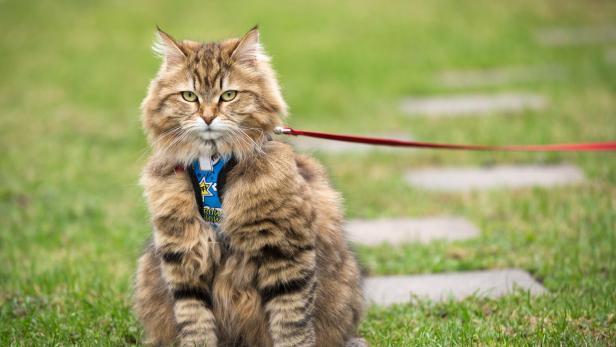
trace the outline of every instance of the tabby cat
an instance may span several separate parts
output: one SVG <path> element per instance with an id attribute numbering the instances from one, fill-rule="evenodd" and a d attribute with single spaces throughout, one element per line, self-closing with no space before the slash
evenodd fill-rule
<path id="1" fill-rule="evenodd" d="M 148 342 L 155 345 L 206 346 L 365 346 L 365 341 L 356 335 L 363 302 L 359 267 L 345 239 L 342 229 L 341 196 L 330 187 L 324 169 L 311 158 L 295 154 L 288 145 L 272 140 L 273 129 L 280 124 L 287 111 L 277 80 L 259 41 L 259 33 L 256 26 L 242 38 L 210 43 L 176 40 L 159 29 L 154 50 L 163 57 L 163 63 L 142 104 L 142 122 L 152 147 L 152 152 L 141 178 L 153 226 L 153 239 L 139 260 L 136 277 L 135 310 L 144 327 Z M 226 160 L 222 181 L 217 182 L 223 214 L 218 224 L 204 219 L 191 175 L 194 162 L 211 163 L 213 159 Z M 209 185 L 201 191 L 207 195 L 213 187 Z"/>

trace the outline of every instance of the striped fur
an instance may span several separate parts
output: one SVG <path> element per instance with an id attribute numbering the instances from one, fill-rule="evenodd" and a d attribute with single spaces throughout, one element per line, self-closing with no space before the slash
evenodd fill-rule
<path id="1" fill-rule="evenodd" d="M 258 42 L 258 32 L 254 28 L 243 39 L 203 44 L 188 41 L 178 42 L 161 32 L 157 49 L 164 57 L 164 62 L 143 103 L 143 122 L 154 151 L 143 173 L 142 181 L 154 231 L 152 242 L 139 261 L 136 278 L 135 309 L 144 326 L 148 342 L 155 345 L 206 346 L 360 346 L 366 344 L 356 332 L 362 313 L 362 298 L 359 267 L 342 233 L 341 197 L 329 186 L 324 169 L 311 158 L 295 154 L 288 145 L 266 140 L 287 110 L 267 58 Z M 185 172 L 175 172 L 174 167 L 213 153 L 235 156 L 237 163 L 227 175 L 223 199 L 224 218 L 218 233 L 200 217 L 189 178 Z M 225 124 L 211 140 L 195 124 L 203 117 L 218 119 Z M 201 98 L 192 106 L 176 94 L 191 87 Z M 229 88 L 238 90 L 237 100 L 227 103 L 218 102 L 216 96 Z"/>

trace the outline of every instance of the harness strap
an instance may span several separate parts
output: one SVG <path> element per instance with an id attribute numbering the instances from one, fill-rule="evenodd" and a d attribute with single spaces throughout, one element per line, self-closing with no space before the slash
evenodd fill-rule
<path id="1" fill-rule="evenodd" d="M 205 216 L 203 206 L 203 196 L 202 198 L 198 180 L 196 176 L 193 164 L 191 164 L 188 171 L 189 178 L 190 178 L 194 193 L 199 213 L 203 219 Z"/>
<path id="2" fill-rule="evenodd" d="M 218 230 L 218 224 L 222 217 L 222 205 L 228 173 L 238 164 L 236 158 L 232 156 L 226 161 L 222 158 L 218 158 L 216 162 L 212 163 L 214 158 L 210 158 L 209 162 L 206 162 L 207 169 L 201 168 L 200 160 L 195 160 L 192 164 L 187 167 L 178 165 L 174 169 L 175 174 L 187 172 L 190 179 L 198 209 L 201 216 L 205 221 L 211 223 L 214 228 Z M 206 181 L 203 178 L 215 176 L 216 182 Z M 272 141 L 272 137 L 268 134 L 264 139 L 265 142 Z M 217 165 L 222 161 L 222 167 Z M 204 197 L 204 192 L 208 194 Z"/>
<path id="3" fill-rule="evenodd" d="M 195 164 L 193 163 L 187 168 L 178 165 L 173 169 L 176 174 L 187 172 L 190 179 L 199 213 L 204 220 L 206 220 L 204 205 L 204 198 L 201 191 L 200 183 L 195 172 Z M 222 203 L 228 174 L 237 164 L 237 160 L 232 156 L 224 165 L 220 172 L 218 174 L 216 185 L 218 192 L 218 197 Z"/>

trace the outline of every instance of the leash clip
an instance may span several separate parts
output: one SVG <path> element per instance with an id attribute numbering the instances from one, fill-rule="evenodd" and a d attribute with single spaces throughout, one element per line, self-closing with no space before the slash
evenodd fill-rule
<path id="1" fill-rule="evenodd" d="M 280 126 L 278 126 L 274 128 L 273 132 L 278 135 L 286 134 L 290 134 L 292 131 L 292 129 Z"/>

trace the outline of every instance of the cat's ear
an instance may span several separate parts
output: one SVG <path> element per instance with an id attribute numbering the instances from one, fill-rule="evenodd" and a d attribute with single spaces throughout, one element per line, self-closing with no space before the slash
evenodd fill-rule
<path id="1" fill-rule="evenodd" d="M 185 53 L 175 39 L 171 36 L 158 27 L 157 28 L 156 39 L 154 43 L 152 48 L 154 53 L 158 55 L 164 59 L 165 64 L 170 65 L 178 64 L 182 62 L 186 57 Z"/>
<path id="2" fill-rule="evenodd" d="M 255 26 L 240 39 L 230 55 L 232 60 L 239 63 L 244 63 L 253 64 L 258 61 L 268 61 L 269 59 L 266 55 L 259 41 L 259 31 L 257 26 Z"/>

